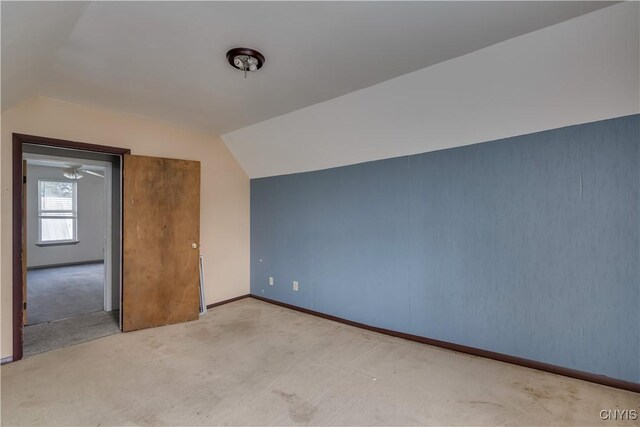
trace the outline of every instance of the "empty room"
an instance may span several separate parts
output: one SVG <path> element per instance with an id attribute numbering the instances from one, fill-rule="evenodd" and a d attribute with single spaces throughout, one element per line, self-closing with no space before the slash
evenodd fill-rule
<path id="1" fill-rule="evenodd" d="M 1 31 L 0 238 L 0 424 L 10 426 L 375 425 L 540 426 L 640 425 L 640 1 L 121 1 L 4 1 L 0 2 Z"/>

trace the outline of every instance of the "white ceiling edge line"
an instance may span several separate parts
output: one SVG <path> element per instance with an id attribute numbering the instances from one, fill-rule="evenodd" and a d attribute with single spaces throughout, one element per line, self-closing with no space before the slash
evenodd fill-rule
<path id="1" fill-rule="evenodd" d="M 640 112 L 640 76 L 638 2 L 624 2 L 562 22 L 384 82 L 222 135 L 224 141 L 250 178 L 280 175 L 317 170 L 456 147 L 632 114 Z"/>
<path id="2" fill-rule="evenodd" d="M 159 124 L 185 132 L 195 134 L 202 136 L 221 139 L 221 135 L 203 127 L 194 126 L 177 121 L 173 121 L 143 114 L 102 106 L 97 104 L 76 102 L 50 96 L 42 95 L 33 95 L 2 111 L 3 114 L 15 109 L 16 110 L 30 103 L 36 102 L 40 99 L 47 100 L 58 103 L 63 103 L 74 107 L 78 107 L 90 109 L 100 112 L 104 112 L 120 116 L 123 118 L 132 118 L 152 123 Z M 113 0 L 117 2 L 122 0 Z M 165 0 L 168 1 L 175 1 L 173 0 Z"/>

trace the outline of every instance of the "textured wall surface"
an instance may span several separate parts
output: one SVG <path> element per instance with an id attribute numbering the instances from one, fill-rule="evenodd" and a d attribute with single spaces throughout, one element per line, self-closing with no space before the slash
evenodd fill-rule
<path id="1" fill-rule="evenodd" d="M 251 180 L 251 292 L 258 295 L 372 325 L 504 353 L 640 383 L 640 197 L 640 116 L 634 115 L 463 147 L 313 172 Z M 292 291 L 292 280 L 300 281 L 300 291 Z M 269 276 L 275 277 L 274 286 L 268 284 Z"/>

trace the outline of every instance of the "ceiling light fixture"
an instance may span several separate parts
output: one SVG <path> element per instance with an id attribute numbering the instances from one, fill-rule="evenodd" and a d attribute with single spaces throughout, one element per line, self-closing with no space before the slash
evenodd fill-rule
<path id="1" fill-rule="evenodd" d="M 253 49 L 240 47 L 238 48 L 233 48 L 227 52 L 226 56 L 230 65 L 244 72 L 245 79 L 247 71 L 254 72 L 261 68 L 265 61 L 265 57 L 259 52 Z"/>
<path id="2" fill-rule="evenodd" d="M 81 179 L 83 176 L 82 172 L 81 174 L 79 168 L 70 167 L 63 170 L 63 174 L 66 178 L 70 179 L 75 180 Z"/>
<path id="3" fill-rule="evenodd" d="M 77 180 L 82 178 L 84 173 L 99 177 L 104 179 L 104 174 L 103 174 L 86 169 L 86 167 L 80 164 L 66 164 L 66 168 L 63 169 L 63 174 L 67 179 Z"/>

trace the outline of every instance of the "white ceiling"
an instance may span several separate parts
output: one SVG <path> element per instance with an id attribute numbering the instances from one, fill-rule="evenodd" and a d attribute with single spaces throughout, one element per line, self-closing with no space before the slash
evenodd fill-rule
<path id="1" fill-rule="evenodd" d="M 75 167 L 97 172 L 104 172 L 107 166 L 105 162 L 95 160 L 71 158 L 66 157 L 31 153 L 24 153 L 22 157 L 26 160 L 28 165 L 63 169 L 66 168 Z"/>
<path id="2" fill-rule="evenodd" d="M 355 92 L 228 133 L 221 136 L 247 174 L 252 178 L 308 171 L 449 148 L 610 118 L 640 113 L 640 2 L 625 2 L 473 52 Z"/>
<path id="3" fill-rule="evenodd" d="M 7 108 L 26 98 L 37 94 L 79 103 L 99 106 L 166 120 L 223 134 L 376 84 L 381 82 L 592 11 L 611 4 L 606 2 L 262 2 L 14 2 L 2 1 L 2 109 Z M 267 57 L 263 69 L 245 79 L 226 62 L 225 52 L 236 45 L 257 48 Z"/>

